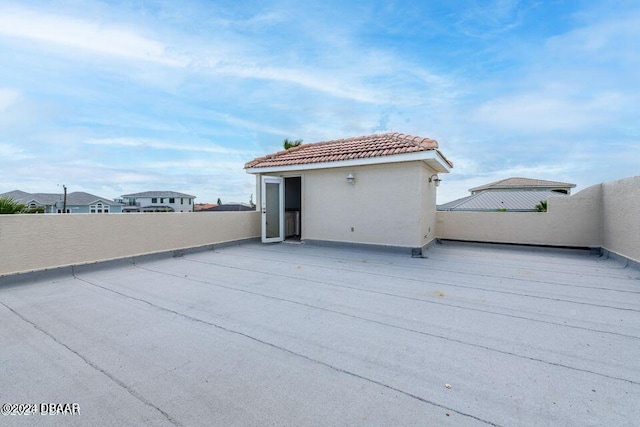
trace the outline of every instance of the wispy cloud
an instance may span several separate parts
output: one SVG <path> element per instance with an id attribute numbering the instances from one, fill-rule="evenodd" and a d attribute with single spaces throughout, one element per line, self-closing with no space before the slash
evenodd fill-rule
<path id="1" fill-rule="evenodd" d="M 514 29 L 520 25 L 523 17 L 523 6 L 519 0 L 492 0 L 481 4 L 473 3 L 461 8 L 463 11 L 456 24 L 459 31 L 469 36 L 476 37 L 487 37 L 496 35 Z"/>
<path id="2" fill-rule="evenodd" d="M 634 99 L 620 93 L 604 93 L 585 95 L 564 96 L 545 91 L 531 93 L 520 93 L 491 100 L 479 106 L 473 114 L 473 119 L 477 122 L 499 129 L 531 134 L 542 134 L 561 130 L 566 131 L 581 132 L 601 126 L 609 121 L 618 111 L 628 108 Z"/>
<path id="3" fill-rule="evenodd" d="M 308 62 L 293 61 L 277 52 L 261 53 L 232 31 L 234 26 L 226 33 L 227 38 L 219 40 L 222 44 L 214 48 L 205 46 L 189 37 L 177 40 L 167 35 L 162 36 L 169 41 L 143 34 L 143 30 L 132 25 L 71 17 L 18 7 L 0 7 L 0 35 L 28 40 L 44 45 L 53 45 L 63 47 L 62 54 L 73 57 L 85 54 L 95 54 L 121 60 L 142 61 L 222 77 L 262 80 L 305 88 L 330 96 L 358 102 L 378 104 L 387 102 L 395 97 L 395 102 L 411 99 L 407 90 L 402 98 L 398 98 L 395 93 L 397 86 L 389 89 L 379 83 L 392 77 L 398 82 L 398 77 L 426 79 L 426 83 L 432 86 L 441 85 L 444 79 L 415 65 L 403 67 L 397 65 L 407 63 L 386 52 L 380 51 L 367 57 L 358 52 L 359 47 L 342 43 L 339 51 L 326 46 L 318 51 L 322 54 Z M 281 18 L 277 13 L 269 12 L 233 24 L 237 26 L 273 24 Z M 359 55 L 358 62 L 353 60 L 354 53 Z"/>
<path id="4" fill-rule="evenodd" d="M 165 46 L 158 41 L 145 37 L 130 29 L 123 26 L 105 25 L 95 21 L 73 18 L 19 8 L 3 7 L 0 11 L 0 34 L 7 36 L 29 39 L 45 44 L 56 44 L 67 48 L 78 49 L 88 52 L 137 60 L 155 62 L 171 66 L 184 66 L 184 62 L 167 54 Z"/>
<path id="5" fill-rule="evenodd" d="M 10 144 L 0 142 L 0 157 L 2 158 L 21 161 L 35 158 L 32 154 L 27 153 L 23 148 Z M 7 165 L 4 166 L 6 169 Z"/>
<path id="6" fill-rule="evenodd" d="M 249 151 L 234 149 L 214 144 L 199 145 L 167 142 L 143 138 L 133 138 L 121 137 L 119 138 L 113 138 L 91 139 L 86 140 L 85 143 L 89 145 L 117 146 L 126 147 L 135 147 L 150 148 L 160 150 L 182 151 L 191 152 L 226 154 L 233 154 L 248 155 Z"/>

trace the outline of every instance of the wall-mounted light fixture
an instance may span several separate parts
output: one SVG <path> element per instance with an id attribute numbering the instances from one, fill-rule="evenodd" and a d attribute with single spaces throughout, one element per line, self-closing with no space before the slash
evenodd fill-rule
<path id="1" fill-rule="evenodd" d="M 441 181 L 442 181 L 438 176 L 437 174 L 433 174 L 429 179 L 428 182 L 434 182 L 436 187 L 438 187 L 439 186 Z"/>
<path id="2" fill-rule="evenodd" d="M 346 178 L 349 183 L 349 184 L 354 185 L 355 183 L 355 178 L 351 172 L 349 172 L 349 173 L 346 177 Z"/>

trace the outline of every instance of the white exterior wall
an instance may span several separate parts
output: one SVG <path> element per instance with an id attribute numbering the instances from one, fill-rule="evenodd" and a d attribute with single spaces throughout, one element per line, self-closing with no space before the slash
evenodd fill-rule
<path id="1" fill-rule="evenodd" d="M 301 176 L 302 194 L 302 239 L 370 244 L 414 248 L 423 246 L 435 237 L 435 184 L 428 184 L 428 177 L 434 173 L 423 161 L 286 172 L 281 174 L 268 174 L 281 177 Z M 257 202 L 260 207 L 260 177 L 257 176 Z M 355 176 L 355 184 L 350 184 L 346 178 L 350 171 Z"/>
<path id="2" fill-rule="evenodd" d="M 151 197 L 135 197 L 136 203 L 138 203 L 140 207 L 152 206 L 168 206 L 172 208 L 177 212 L 193 212 L 194 206 L 194 199 L 190 198 L 191 202 L 189 205 L 189 198 L 184 198 L 184 204 L 180 203 L 181 198 L 177 197 L 175 199 L 175 203 L 169 203 L 169 197 L 161 198 L 165 201 L 163 202 L 160 201 L 161 197 L 157 197 L 157 202 L 153 203 Z"/>
<path id="3" fill-rule="evenodd" d="M 203 212 L 192 215 L 181 215 L 177 213 L 154 213 L 119 215 L 78 214 L 74 215 L 0 215 L 0 275 L 89 263 L 133 256 L 195 247 L 256 237 L 260 236 L 259 212 Z"/>
<path id="4" fill-rule="evenodd" d="M 172 197 L 162 197 L 164 199 L 164 203 L 160 201 L 160 197 L 156 197 L 157 201 L 156 203 L 151 203 L 151 197 L 136 197 L 136 202 L 140 202 L 140 207 L 151 206 L 151 205 L 158 206 L 168 206 L 172 208 L 177 212 L 183 211 L 184 212 L 193 212 L 193 199 L 189 199 L 188 197 L 184 197 L 184 204 L 180 204 L 181 197 L 174 197 L 176 203 L 169 203 L 169 199 Z M 191 200 L 191 203 L 188 201 Z"/>

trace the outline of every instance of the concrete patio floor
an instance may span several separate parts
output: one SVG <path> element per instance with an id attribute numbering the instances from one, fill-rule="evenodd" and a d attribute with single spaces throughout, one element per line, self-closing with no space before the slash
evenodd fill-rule
<path id="1" fill-rule="evenodd" d="M 44 274 L 28 280 L 0 279 L 0 403 L 78 403 L 80 415 L 5 415 L 0 423 L 15 425 L 398 425 L 638 425 L 640 415 L 640 271 L 583 251 L 466 244 L 446 242 L 429 249 L 424 260 L 390 252 L 301 244 L 244 244 L 172 258 L 159 258 L 133 263 L 125 261 L 75 269 L 75 274 Z"/>

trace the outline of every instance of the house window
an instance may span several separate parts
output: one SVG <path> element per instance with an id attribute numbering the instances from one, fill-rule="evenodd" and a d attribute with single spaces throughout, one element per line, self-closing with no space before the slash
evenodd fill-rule
<path id="1" fill-rule="evenodd" d="M 97 203 L 96 205 L 91 205 L 90 208 L 90 213 L 109 213 L 109 206 L 101 203 Z"/>
<path id="2" fill-rule="evenodd" d="M 184 204 L 184 198 L 181 198 L 181 204 Z"/>
<path id="3" fill-rule="evenodd" d="M 151 202 L 155 204 L 156 202 L 157 204 L 157 198 L 152 198 Z"/>
<path id="4" fill-rule="evenodd" d="M 170 204 L 174 204 L 175 202 L 175 198 L 169 198 L 169 202 Z"/>
<path id="5" fill-rule="evenodd" d="M 164 203 L 165 198 L 164 200 L 164 198 L 160 198 L 160 202 L 161 204 Z"/>
<path id="6" fill-rule="evenodd" d="M 191 205 L 192 199 L 189 198 L 188 200 L 188 204 Z"/>

